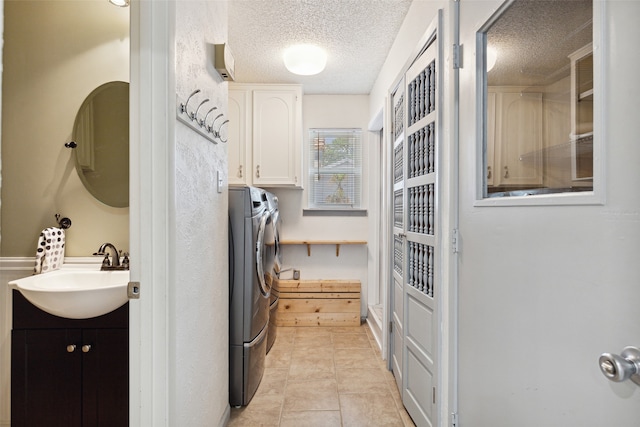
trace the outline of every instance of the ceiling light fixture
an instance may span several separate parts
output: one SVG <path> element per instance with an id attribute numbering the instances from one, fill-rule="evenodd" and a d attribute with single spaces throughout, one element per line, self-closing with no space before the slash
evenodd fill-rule
<path id="1" fill-rule="evenodd" d="M 109 2 L 110 3 L 116 6 L 121 7 L 128 7 L 130 3 L 130 0 L 108 0 Z"/>
<path id="2" fill-rule="evenodd" d="M 300 75 L 314 75 L 323 71 L 326 65 L 327 55 L 323 48 L 309 44 L 299 44 L 287 48 L 284 52 L 283 57 L 286 68 L 292 73 Z"/>
<path id="3" fill-rule="evenodd" d="M 495 65 L 497 60 L 497 52 L 496 48 L 487 46 L 486 51 L 486 64 L 487 72 L 491 71 Z"/>

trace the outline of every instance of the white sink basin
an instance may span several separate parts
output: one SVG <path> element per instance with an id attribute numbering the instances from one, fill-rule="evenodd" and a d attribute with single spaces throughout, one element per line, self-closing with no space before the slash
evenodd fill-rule
<path id="1" fill-rule="evenodd" d="M 95 317 L 108 313 L 118 308 L 128 301 L 127 288 L 129 280 L 129 271 L 61 270 L 31 276 L 9 282 L 9 286 L 17 290 L 34 305 L 51 314 L 61 317 L 73 319 L 81 319 Z"/>

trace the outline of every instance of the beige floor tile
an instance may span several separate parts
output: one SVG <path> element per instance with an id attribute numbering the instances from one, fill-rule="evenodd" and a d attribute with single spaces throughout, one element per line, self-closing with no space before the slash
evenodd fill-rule
<path id="1" fill-rule="evenodd" d="M 265 361 L 265 368 L 288 368 L 291 362 L 293 347 L 287 348 L 278 347 L 274 344 L 271 350 L 267 355 Z"/>
<path id="2" fill-rule="evenodd" d="M 368 326 L 364 324 L 359 327 L 279 327 L 276 342 L 267 356 L 265 373 L 256 394 L 248 406 L 241 408 L 232 408 L 229 426 L 250 427 L 354 427 L 391 426 L 416 427 L 404 408 L 393 375 L 387 368 Z"/>
<path id="3" fill-rule="evenodd" d="M 366 394 L 340 394 L 340 402 L 343 424 L 344 427 L 394 426 L 403 427 L 404 424 L 397 410 L 393 399 L 388 395 Z"/>
<path id="4" fill-rule="evenodd" d="M 334 355 L 334 350 L 332 346 L 320 347 L 311 347 L 299 346 L 293 348 L 291 357 L 297 361 L 304 360 L 333 359 Z"/>
<path id="5" fill-rule="evenodd" d="M 297 337 L 308 336 L 313 337 L 330 336 L 332 328 L 330 327 L 320 327 L 317 326 L 313 327 L 296 327 L 295 336 Z"/>
<path id="6" fill-rule="evenodd" d="M 288 411 L 336 410 L 340 409 L 339 401 L 336 380 L 289 381 L 286 388 L 283 410 Z"/>
<path id="7" fill-rule="evenodd" d="M 256 392 L 256 396 L 258 395 L 269 394 L 284 395 L 285 387 L 289 370 L 288 368 L 266 368 L 259 386 Z"/>
<path id="8" fill-rule="evenodd" d="M 288 379 L 294 381 L 301 381 L 323 379 L 335 379 L 335 366 L 332 358 L 327 359 L 323 358 L 315 358 L 301 359 L 297 358 L 292 361 L 289 371 L 289 375 Z"/>
<path id="9" fill-rule="evenodd" d="M 270 427 L 279 425 L 283 399 L 283 395 L 257 395 L 257 393 L 247 406 L 239 408 L 231 408 L 231 413 L 229 426 L 249 427 L 258 426 Z"/>
<path id="10" fill-rule="evenodd" d="M 369 339 L 365 334 L 334 334 L 332 338 L 334 348 L 367 348 L 371 349 L 371 345 Z"/>
<path id="11" fill-rule="evenodd" d="M 300 336 L 296 335 L 294 339 L 294 349 L 303 348 L 326 348 L 332 346 L 331 333 L 326 335 L 320 335 L 316 336 L 310 335 L 302 335 Z"/>
<path id="12" fill-rule="evenodd" d="M 284 335 L 280 336 L 279 332 L 274 343 L 271 349 L 271 350 L 278 349 L 289 349 L 293 347 L 293 344 L 295 335 L 291 334 Z"/>
<path id="13" fill-rule="evenodd" d="M 280 423 L 280 427 L 341 427 L 341 416 L 340 411 L 302 411 L 300 412 L 283 412 Z"/>
<path id="14" fill-rule="evenodd" d="M 376 368 L 341 368 L 336 370 L 336 376 L 339 394 L 345 393 L 378 394 L 390 395 L 390 391 L 382 371 Z"/>
<path id="15" fill-rule="evenodd" d="M 366 366 L 374 366 L 377 361 L 375 358 L 373 353 L 370 348 L 354 349 L 348 349 L 336 348 L 334 351 L 334 360 L 337 367 L 354 367 L 354 368 Z"/>

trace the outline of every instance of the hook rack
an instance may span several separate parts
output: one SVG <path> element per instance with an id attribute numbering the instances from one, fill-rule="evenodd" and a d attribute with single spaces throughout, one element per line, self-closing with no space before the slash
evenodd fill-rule
<path id="1" fill-rule="evenodd" d="M 191 110 L 189 104 L 192 98 L 202 91 L 196 88 L 187 98 L 184 103 L 176 93 L 177 108 L 176 113 L 178 119 L 185 124 L 215 144 L 219 142 L 226 143 L 228 139 L 223 139 L 221 135 L 221 128 L 230 121 L 228 119 L 224 120 L 217 128 L 214 125 L 217 120 L 224 116 L 221 112 L 209 123 L 207 122 L 211 113 L 219 108 L 214 106 L 207 111 L 203 116 L 200 113 L 201 108 L 211 99 L 207 98 L 199 103 L 196 108 Z"/>

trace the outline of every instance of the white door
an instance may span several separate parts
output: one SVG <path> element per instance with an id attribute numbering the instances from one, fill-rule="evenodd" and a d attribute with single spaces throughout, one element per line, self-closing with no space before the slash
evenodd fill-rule
<path id="1" fill-rule="evenodd" d="M 404 405 L 418 427 L 437 425 L 437 401 L 440 331 L 439 301 L 441 292 L 439 267 L 440 235 L 439 213 L 437 209 L 439 198 L 440 166 L 439 157 L 441 137 L 440 124 L 441 103 L 440 92 L 441 79 L 440 54 L 441 44 L 435 27 L 425 49 L 409 68 L 392 96 L 395 121 L 391 134 L 394 141 L 394 168 L 393 239 L 394 243 L 392 309 L 392 339 L 390 362 Z"/>
<path id="2" fill-rule="evenodd" d="M 460 72 L 460 212 L 458 421 L 460 426 L 485 427 L 620 426 L 631 427 L 640 425 L 640 387 L 630 381 L 615 383 L 606 379 L 599 370 L 598 358 L 602 352 L 620 353 L 625 346 L 640 346 L 640 194 L 637 187 L 640 183 L 640 148 L 637 126 L 640 107 L 640 87 L 637 74 L 640 64 L 637 45 L 640 40 L 640 1 L 594 2 L 595 109 L 594 134 L 603 144 L 602 157 L 595 160 L 602 166 L 601 203 L 570 205 L 555 202 L 548 205 L 491 206 L 477 202 L 482 171 L 480 138 L 476 125 L 481 114 L 476 99 L 476 32 L 501 5 L 501 1 L 461 2 L 461 41 L 464 47 L 464 65 Z"/>

